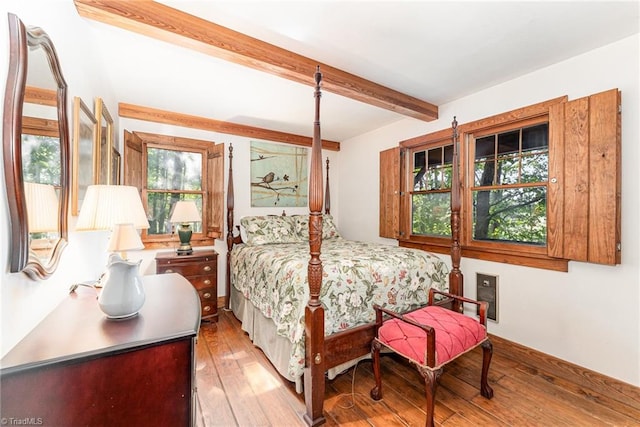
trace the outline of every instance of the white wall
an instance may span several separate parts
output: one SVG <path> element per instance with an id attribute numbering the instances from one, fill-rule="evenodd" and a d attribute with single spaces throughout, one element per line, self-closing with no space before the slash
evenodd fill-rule
<path id="1" fill-rule="evenodd" d="M 395 243 L 378 237 L 378 211 L 379 151 L 395 146 L 402 140 L 449 127 L 455 114 L 460 124 L 563 95 L 573 99 L 617 87 L 622 93 L 622 264 L 614 267 L 570 261 L 568 273 L 556 272 L 464 258 L 460 266 L 465 276 L 465 295 L 475 297 L 475 273 L 499 274 L 499 323 L 489 323 L 491 333 L 635 385 L 640 385 L 640 277 L 639 252 L 640 154 L 637 143 L 640 139 L 639 37 L 635 36 L 593 51 L 439 107 L 440 119 L 429 124 L 407 119 L 342 143 L 339 199 L 341 207 L 340 223 L 342 232 L 347 238 Z"/>

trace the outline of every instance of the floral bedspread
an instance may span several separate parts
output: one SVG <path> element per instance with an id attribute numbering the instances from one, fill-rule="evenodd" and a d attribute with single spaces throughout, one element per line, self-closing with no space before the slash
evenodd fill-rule
<path id="1" fill-rule="evenodd" d="M 327 335 L 375 320 L 373 303 L 401 312 L 426 304 L 429 287 L 448 291 L 448 267 L 436 256 L 424 251 L 393 246 L 352 241 L 337 238 L 322 242 L 321 259 L 323 266 L 323 279 L 321 299 L 325 309 L 325 335 Z M 295 378 L 302 374 L 304 366 L 304 313 L 309 294 L 307 279 L 307 269 L 309 257 L 309 243 L 282 243 L 253 246 L 242 244 L 234 246 L 231 258 L 231 283 L 267 317 L 275 322 L 278 334 L 289 339 L 293 344 L 288 373 Z"/>

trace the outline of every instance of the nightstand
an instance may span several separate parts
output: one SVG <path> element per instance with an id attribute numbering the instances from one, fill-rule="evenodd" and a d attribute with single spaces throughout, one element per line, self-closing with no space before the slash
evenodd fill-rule
<path id="1" fill-rule="evenodd" d="M 202 320 L 217 321 L 217 260 L 218 254 L 213 250 L 194 250 L 191 255 L 177 255 L 176 251 L 168 252 L 160 252 L 156 254 L 156 274 L 169 273 L 178 273 L 185 277 L 198 292 L 201 308 L 201 316 Z"/>

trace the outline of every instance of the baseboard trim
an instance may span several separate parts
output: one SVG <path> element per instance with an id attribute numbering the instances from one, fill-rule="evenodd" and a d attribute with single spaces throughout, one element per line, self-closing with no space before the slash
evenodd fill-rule
<path id="1" fill-rule="evenodd" d="M 519 344 L 497 336 L 489 334 L 494 347 L 494 352 L 499 352 L 504 356 L 534 366 L 544 367 L 545 373 L 576 383 L 583 387 L 602 393 L 619 402 L 634 408 L 640 410 L 640 388 L 625 382 L 577 365 Z"/>

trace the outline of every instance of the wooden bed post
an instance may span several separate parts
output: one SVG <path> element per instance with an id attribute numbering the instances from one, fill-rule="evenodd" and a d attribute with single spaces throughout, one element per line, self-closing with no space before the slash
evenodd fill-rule
<path id="1" fill-rule="evenodd" d="M 328 215 L 330 214 L 330 193 L 329 176 L 330 162 L 328 157 L 327 156 L 326 163 L 326 178 L 325 199 L 325 204 L 324 213 Z"/>
<path id="2" fill-rule="evenodd" d="M 229 168 L 228 179 L 227 202 L 227 235 L 226 239 L 227 243 L 226 269 L 225 304 L 225 309 L 230 310 L 230 294 L 231 290 L 230 283 L 231 274 L 230 269 L 231 264 L 230 260 L 234 241 L 233 233 L 234 219 L 234 200 L 233 177 L 232 158 L 233 160 L 233 147 L 231 143 L 229 146 Z"/>
<path id="3" fill-rule="evenodd" d="M 460 237 L 460 212 L 461 208 L 460 191 L 461 185 L 459 171 L 459 156 L 457 122 L 455 115 L 452 123 L 453 139 L 453 159 L 451 199 L 451 224 L 452 240 L 451 251 L 452 269 L 449 275 L 449 292 L 455 295 L 463 296 L 463 276 L 460 267 L 461 254 Z M 458 312 L 463 308 L 457 300 L 453 302 L 452 310 Z"/>
<path id="4" fill-rule="evenodd" d="M 320 258 L 322 238 L 322 199 L 323 195 L 322 170 L 322 149 L 321 145 L 319 111 L 321 94 L 320 87 L 322 76 L 318 65 L 315 75 L 315 111 L 314 132 L 312 146 L 309 188 L 309 236 L 310 258 L 308 266 L 308 279 L 310 298 L 305 309 L 305 348 L 304 393 L 306 408 L 306 412 L 303 417 L 308 426 L 314 426 L 322 424 L 326 421 L 323 415 L 323 408 L 325 389 L 324 318 L 324 309 L 320 301 L 320 294 L 323 270 Z"/>

